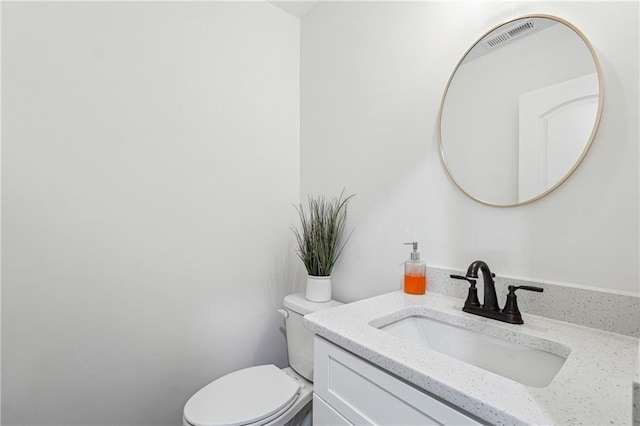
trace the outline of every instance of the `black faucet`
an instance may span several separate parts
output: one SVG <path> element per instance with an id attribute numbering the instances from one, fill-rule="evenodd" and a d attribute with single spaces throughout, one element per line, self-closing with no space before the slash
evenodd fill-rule
<path id="1" fill-rule="evenodd" d="M 515 291 L 520 289 L 539 292 L 543 292 L 543 288 L 531 286 L 508 286 L 509 291 L 504 309 L 500 310 L 498 306 L 494 280 L 495 274 L 491 272 L 485 261 L 477 260 L 470 265 L 465 276 L 457 275 L 450 275 L 451 278 L 465 280 L 470 283 L 469 292 L 462 311 L 514 324 L 523 324 L 522 316 L 518 309 Z M 477 295 L 476 280 L 478 277 L 478 269 L 482 272 L 484 284 L 484 304 L 480 305 Z"/>

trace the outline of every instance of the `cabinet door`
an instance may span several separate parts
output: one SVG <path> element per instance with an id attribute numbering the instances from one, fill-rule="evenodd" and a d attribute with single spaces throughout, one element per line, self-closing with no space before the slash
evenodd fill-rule
<path id="1" fill-rule="evenodd" d="M 318 395 L 314 394 L 313 399 L 313 426 L 354 426 L 349 422 L 341 415 L 323 400 Z"/>
<path id="2" fill-rule="evenodd" d="M 479 425 L 480 423 L 465 414 L 366 361 L 343 349 L 319 337 L 316 337 L 314 357 L 315 361 L 314 392 L 348 421 L 357 425 L 373 424 L 380 425 Z"/>

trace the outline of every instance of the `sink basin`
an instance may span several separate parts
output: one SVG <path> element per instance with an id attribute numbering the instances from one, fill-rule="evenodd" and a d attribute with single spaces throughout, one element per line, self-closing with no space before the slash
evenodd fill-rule
<path id="1" fill-rule="evenodd" d="M 566 357 L 518 343 L 513 342 L 476 331 L 437 320 L 429 317 L 418 315 L 414 315 L 377 328 L 405 339 L 423 344 L 436 351 L 510 379 L 529 386 L 541 388 L 548 386 L 566 361 Z"/>

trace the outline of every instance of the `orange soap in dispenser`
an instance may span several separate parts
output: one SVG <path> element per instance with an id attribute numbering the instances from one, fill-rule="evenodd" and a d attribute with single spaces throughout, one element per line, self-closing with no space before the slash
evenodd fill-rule
<path id="1" fill-rule="evenodd" d="M 427 281 L 426 276 L 426 264 L 420 260 L 420 256 L 417 250 L 418 246 L 418 242 L 404 243 L 406 245 L 413 245 L 413 250 L 411 254 L 410 260 L 406 261 L 404 265 L 404 292 L 410 294 L 417 295 L 421 295 L 425 294 Z"/>

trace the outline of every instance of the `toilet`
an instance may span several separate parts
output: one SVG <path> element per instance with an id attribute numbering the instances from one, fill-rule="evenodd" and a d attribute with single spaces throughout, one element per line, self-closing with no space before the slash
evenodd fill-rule
<path id="1" fill-rule="evenodd" d="M 284 316 L 288 355 L 290 366 L 281 369 L 272 364 L 255 366 L 232 372 L 212 382 L 194 394 L 185 405 L 183 413 L 183 426 L 252 426 L 311 425 L 311 403 L 313 391 L 313 334 L 303 326 L 303 316 L 309 313 L 341 305 L 337 300 L 321 303 L 311 302 L 305 299 L 304 293 L 288 294 L 284 300 L 284 309 L 277 310 Z"/>

